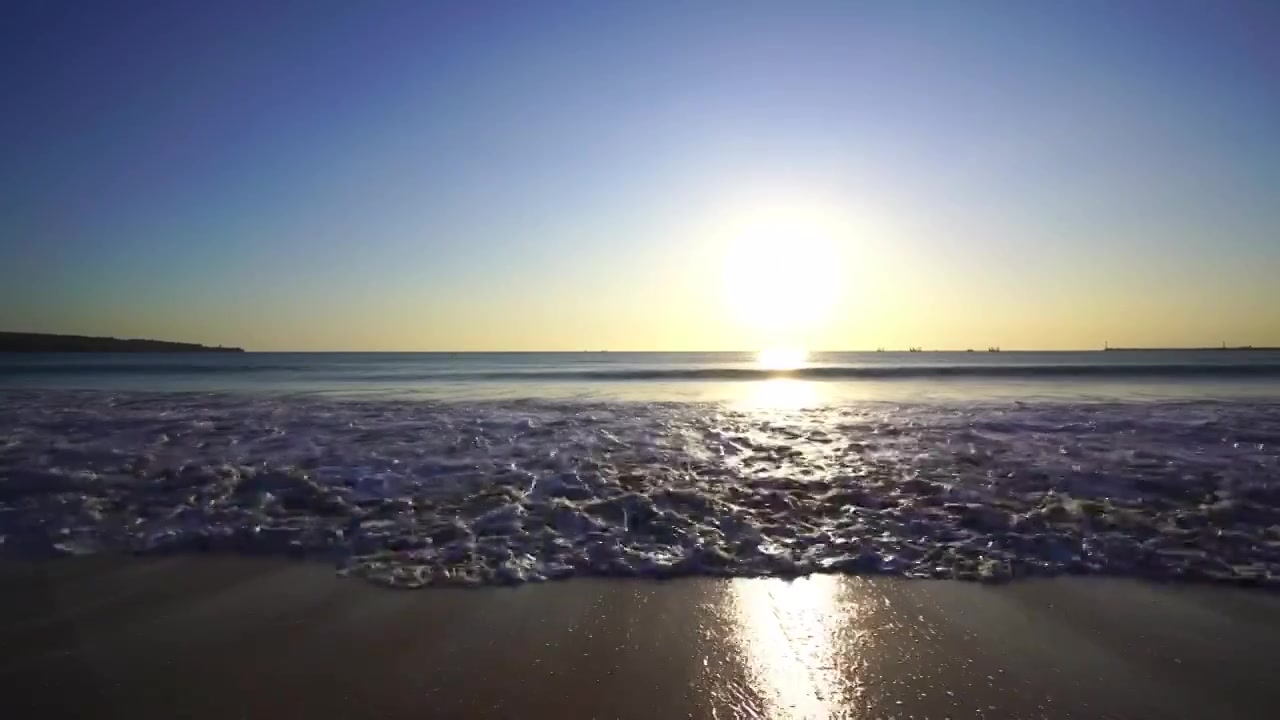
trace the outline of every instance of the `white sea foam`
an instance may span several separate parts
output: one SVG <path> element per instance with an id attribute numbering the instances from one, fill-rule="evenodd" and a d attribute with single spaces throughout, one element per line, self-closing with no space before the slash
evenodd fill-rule
<path id="1" fill-rule="evenodd" d="M 685 574 L 758 575 L 851 572 L 1000 580 L 1024 575 L 1081 572 L 1280 584 L 1280 404 L 1228 402 L 1142 403 L 861 404 L 777 413 L 714 403 L 438 403 L 186 394 L 16 391 L 0 394 L 0 533 L 6 553 L 80 553 L 100 551 L 273 553 L 332 558 L 347 572 L 397 586 L 508 583 L 590 574 L 662 577 Z"/>

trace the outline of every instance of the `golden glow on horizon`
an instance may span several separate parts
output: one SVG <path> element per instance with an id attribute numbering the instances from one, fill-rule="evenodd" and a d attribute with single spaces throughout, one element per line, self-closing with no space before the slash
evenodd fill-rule
<path id="1" fill-rule="evenodd" d="M 717 351 L 788 347 L 858 350 L 908 348 L 1098 349 L 1105 341 L 1128 346 L 1280 345 L 1274 277 L 1265 262 L 1238 269 L 1210 265 L 1213 278 L 1232 277 L 1229 288 L 1171 268 L 1144 274 L 1131 269 L 1143 259 L 1123 257 L 1100 263 L 1092 254 L 1012 268 L 970 251 L 963 238 L 932 244 L 950 233 L 910 206 L 866 191 L 821 183 L 719 192 L 646 223 L 627 224 L 622 255 L 592 252 L 548 254 L 536 265 L 481 260 L 430 283 L 413 268 L 358 295 L 317 280 L 257 284 L 251 293 L 189 294 L 160 303 L 143 297 L 85 304 L 73 310 L 52 303 L 19 323 L 50 332 L 149 338 L 237 346 L 257 351 Z M 495 273 L 480 291 L 476 278 Z M 573 277 L 573 282 L 548 281 L 548 277 Z M 722 179 L 721 188 L 741 179 Z"/>

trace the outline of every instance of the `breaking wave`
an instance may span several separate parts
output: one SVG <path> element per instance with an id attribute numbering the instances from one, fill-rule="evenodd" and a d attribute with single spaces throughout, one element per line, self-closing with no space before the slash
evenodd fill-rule
<path id="1" fill-rule="evenodd" d="M 264 553 L 330 559 L 346 573 L 401 587 L 514 583 L 578 576 L 777 575 L 836 572 L 994 580 L 1068 572 L 1280 584 L 1280 404 L 1271 402 L 856 404 L 781 412 L 703 403 L 510 401 L 464 403 L 41 390 L 0 393 L 0 542 L 8 552 L 40 555 L 107 551 Z"/>
<path id="2" fill-rule="evenodd" d="M 470 373 L 460 377 L 491 380 L 548 379 L 589 381 L 594 380 L 643 380 L 652 381 L 675 380 L 761 380 L 776 377 L 821 380 L 948 378 L 1145 378 L 1280 377 L 1280 364 L 1209 364 L 1203 363 L 1135 364 L 1024 365 L 909 365 L 881 366 L 811 366 L 792 369 L 776 369 L 745 367 L 675 368 L 647 368 L 590 370 L 509 371 Z"/>
<path id="3" fill-rule="evenodd" d="M 875 380 L 953 378 L 996 379 L 1083 379 L 1280 378 L 1280 363 L 1266 362 L 1225 363 L 1191 362 L 1156 363 L 1002 364 L 983 363 L 971 364 L 813 365 L 791 369 L 774 369 L 738 364 L 703 366 L 624 365 L 605 367 L 575 367 L 561 364 L 548 369 L 435 366 L 411 363 L 384 369 L 375 365 L 350 367 L 341 363 L 233 362 L 220 357 L 217 362 L 11 362 L 0 365 L 0 377 L 25 378 L 80 376 L 248 376 L 296 374 L 315 379 L 364 382 L 449 380 L 454 381 L 520 381 L 524 380 L 613 381 L 749 381 L 780 377 L 820 380 Z"/>

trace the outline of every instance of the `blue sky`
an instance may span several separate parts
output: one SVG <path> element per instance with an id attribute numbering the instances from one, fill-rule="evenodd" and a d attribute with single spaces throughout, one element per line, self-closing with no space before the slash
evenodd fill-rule
<path id="1" fill-rule="evenodd" d="M 1280 344 L 1280 5 L 1275 4 L 1164 2 L 583 3 L 229 2 L 10 3 L 0 24 L 0 134 L 7 147 L 0 169 L 0 328 L 152 337 L 277 349 L 736 349 L 784 343 L 836 349 L 899 346 L 1093 347 L 1102 344 Z M 798 320 L 766 327 L 734 311 L 744 290 L 724 278 L 727 257 L 749 254 L 764 268 L 785 254 L 786 277 L 760 279 L 760 292 Z M 773 242 L 742 244 L 760 217 L 784 219 Z M 794 242 L 785 219 L 797 206 L 821 243 Z M 839 293 L 808 293 L 818 281 L 839 286 Z"/>

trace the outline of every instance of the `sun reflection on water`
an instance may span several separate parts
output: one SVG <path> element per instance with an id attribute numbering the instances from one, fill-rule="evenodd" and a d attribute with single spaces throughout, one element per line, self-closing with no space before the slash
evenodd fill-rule
<path id="1" fill-rule="evenodd" d="M 820 383 L 788 378 L 775 378 L 767 380 L 748 383 L 739 403 L 744 408 L 756 410 L 796 410 L 821 405 L 823 401 Z"/>
<path id="2" fill-rule="evenodd" d="M 808 363 L 808 353 L 805 349 L 790 347 L 776 347 L 762 350 L 757 353 L 756 364 L 761 368 L 767 370 L 792 370 L 800 368 Z"/>

